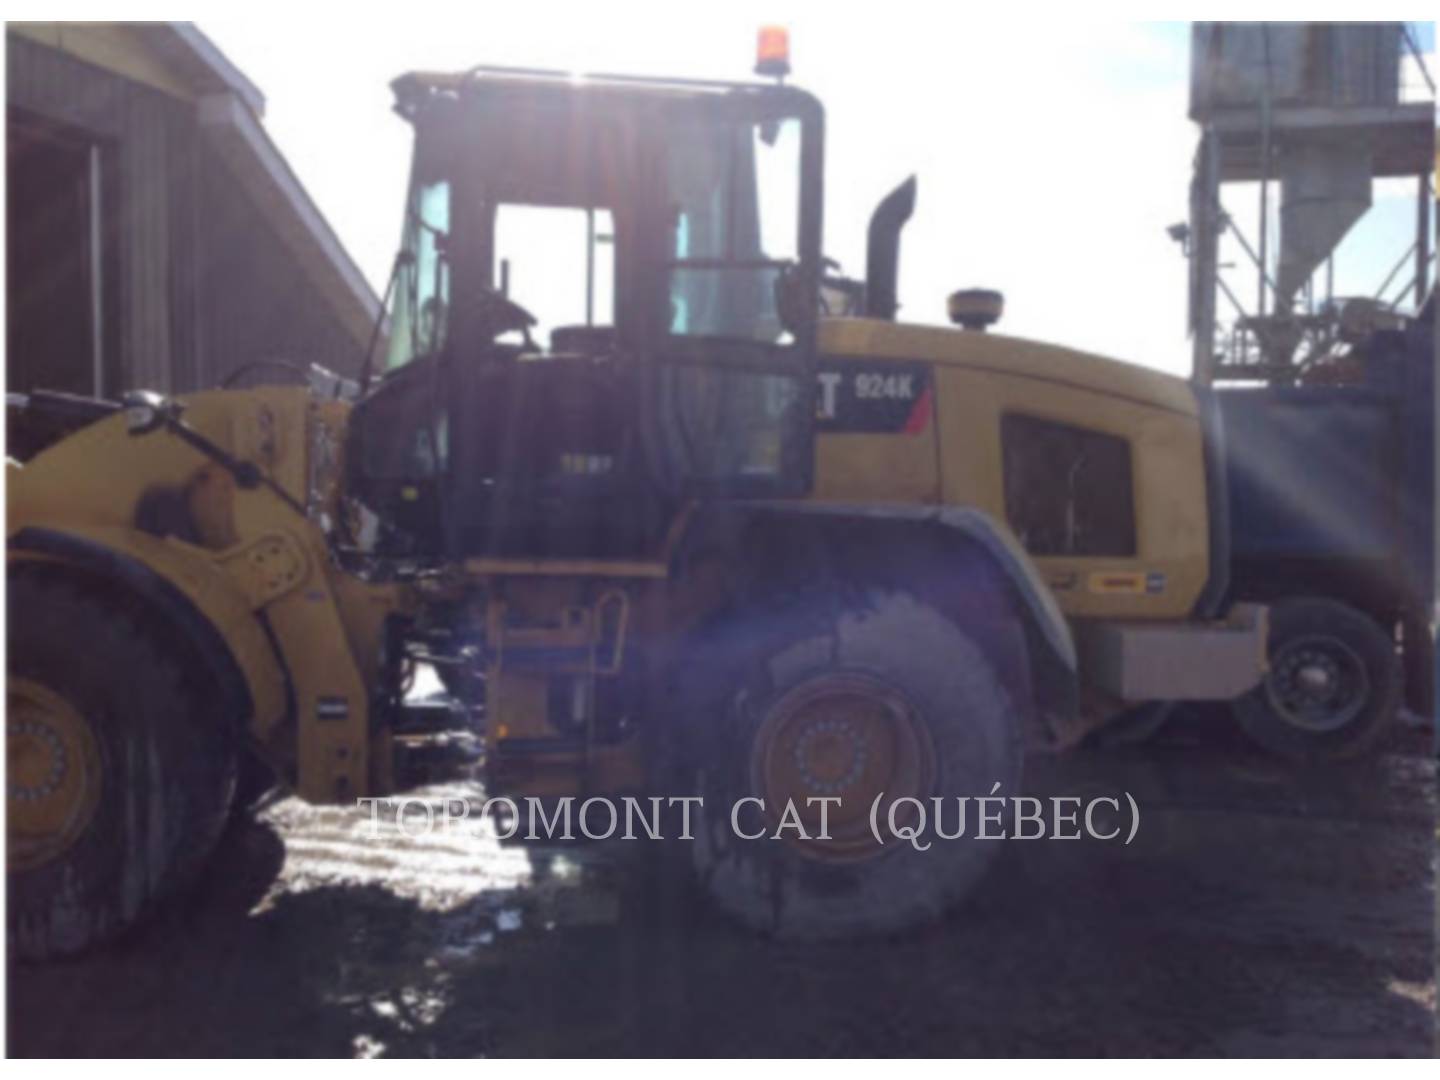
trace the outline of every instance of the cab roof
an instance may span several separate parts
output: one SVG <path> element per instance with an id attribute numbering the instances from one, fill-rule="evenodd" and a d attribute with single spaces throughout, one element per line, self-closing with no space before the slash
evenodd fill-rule
<path id="1" fill-rule="evenodd" d="M 760 81 L 731 81 L 607 74 L 584 74 L 546 69 L 482 65 L 458 72 L 413 71 L 402 75 L 390 83 L 396 99 L 395 108 L 401 115 L 411 119 L 427 103 L 438 98 L 456 99 L 468 96 L 507 96 L 556 100 L 589 97 L 638 103 L 662 100 L 712 100 L 724 97 L 766 99 L 777 103 L 788 102 L 807 109 L 819 109 L 819 102 L 811 94 L 795 87 Z"/>

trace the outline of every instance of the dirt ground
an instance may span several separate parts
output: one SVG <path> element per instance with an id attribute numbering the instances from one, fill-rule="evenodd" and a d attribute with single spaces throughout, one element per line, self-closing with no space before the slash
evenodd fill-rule
<path id="1" fill-rule="evenodd" d="M 1435 768 L 1426 733 L 1411 730 L 1378 760 L 1304 775 L 1192 721 L 1141 750 L 1084 753 L 1032 764 L 1028 787 L 1037 794 L 1134 794 L 1142 810 L 1135 843 L 1011 842 L 975 896 L 944 923 L 896 939 L 819 947 L 773 944 L 732 927 L 686 892 L 634 872 L 636 845 L 511 847 L 477 824 L 422 839 L 370 838 L 367 814 L 283 802 L 231 832 L 201 893 L 172 916 L 93 958 L 9 971 L 8 1048 L 13 1055 L 1429 1055 L 1435 1053 Z"/>

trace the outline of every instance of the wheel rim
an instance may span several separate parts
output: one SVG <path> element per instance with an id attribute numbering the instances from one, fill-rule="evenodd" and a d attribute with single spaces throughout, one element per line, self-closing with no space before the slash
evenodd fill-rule
<path id="1" fill-rule="evenodd" d="M 28 869 L 50 861 L 68 849 L 90 824 L 100 795 L 101 777 L 98 745 L 89 723 L 69 701 L 39 683 L 27 679 L 11 678 L 7 690 L 7 868 Z"/>
<path id="2" fill-rule="evenodd" d="M 1287 641 L 1271 660 L 1271 669 L 1266 681 L 1267 696 L 1276 714 L 1292 726 L 1310 733 L 1334 732 L 1348 725 L 1362 712 L 1370 694 L 1370 682 L 1364 662 L 1345 642 L 1328 635 L 1311 635 Z"/>
<path id="3" fill-rule="evenodd" d="M 810 856 L 832 861 L 865 858 L 882 852 L 871 831 L 870 814 L 875 798 L 883 793 L 880 821 L 887 822 L 888 807 L 902 797 L 923 798 L 932 790 L 935 772 L 933 746 L 918 712 L 898 690 L 868 675 L 830 674 L 791 689 L 771 708 L 757 734 L 752 757 L 752 785 L 764 799 L 766 815 L 773 831 L 788 805 L 793 805 L 808 837 L 789 827 L 780 836 Z M 841 798 L 841 804 L 828 804 L 828 839 L 820 838 L 822 805 L 809 806 L 807 798 Z M 914 807 L 902 807 L 895 812 L 896 827 L 914 824 Z"/>

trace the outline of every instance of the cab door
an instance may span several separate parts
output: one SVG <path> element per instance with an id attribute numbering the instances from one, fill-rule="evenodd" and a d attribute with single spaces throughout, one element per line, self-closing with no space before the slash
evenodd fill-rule
<path id="1" fill-rule="evenodd" d="M 822 113 L 813 97 L 784 88 L 762 88 L 682 101 L 664 112 L 659 132 L 653 190 L 644 212 L 653 243 L 646 293 L 654 299 L 643 385 L 648 461 L 664 492 L 679 497 L 793 498 L 810 492 L 814 460 L 815 369 L 821 218 Z"/>

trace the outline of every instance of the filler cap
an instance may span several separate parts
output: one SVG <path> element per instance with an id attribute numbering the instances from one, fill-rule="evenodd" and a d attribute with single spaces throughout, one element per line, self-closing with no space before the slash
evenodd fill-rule
<path id="1" fill-rule="evenodd" d="M 949 295 L 947 304 L 950 320 L 968 330 L 983 331 L 1002 317 L 1004 309 L 1004 297 L 1000 291 L 980 288 L 961 289 Z"/>

